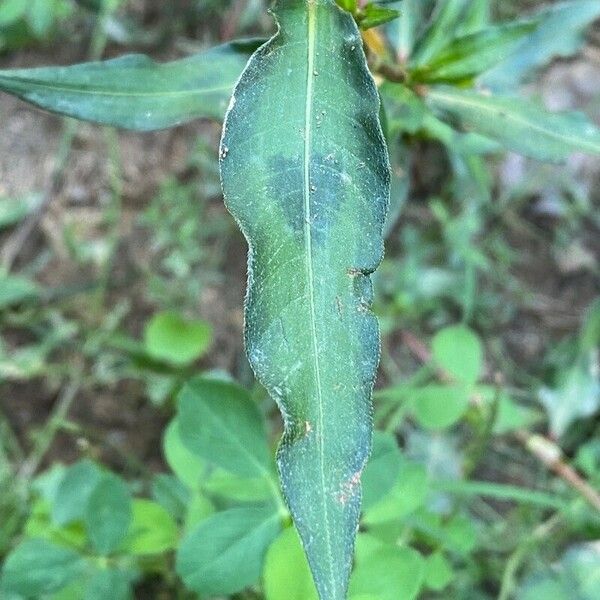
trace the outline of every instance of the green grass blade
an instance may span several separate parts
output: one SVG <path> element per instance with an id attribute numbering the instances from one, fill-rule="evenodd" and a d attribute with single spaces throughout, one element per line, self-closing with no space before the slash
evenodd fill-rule
<path id="1" fill-rule="evenodd" d="M 333 0 L 282 0 L 275 6 L 281 30 L 253 56 L 234 93 L 226 120 L 220 154 L 222 178 L 227 205 L 250 243 L 249 286 L 246 307 L 246 346 L 254 372 L 282 408 L 286 430 L 277 455 L 283 490 L 304 545 L 321 600 L 344 600 L 360 510 L 360 477 L 371 447 L 371 395 L 379 353 L 379 337 L 376 319 L 371 312 L 372 288 L 369 274 L 377 268 L 382 256 L 384 223 L 389 193 L 389 163 L 378 118 L 379 104 L 377 92 L 366 65 L 359 33 L 351 16 L 338 8 Z"/>
<path id="2" fill-rule="evenodd" d="M 252 52 L 259 45 L 255 40 L 222 45 L 196 55 L 161 65 L 142 55 L 130 55 L 107 61 L 85 63 L 68 67 L 53 67 L 0 71 L 0 90 L 16 96 L 45 110 L 82 120 L 133 130 L 148 131 L 171 127 L 198 118 L 222 119 L 234 85 Z"/>

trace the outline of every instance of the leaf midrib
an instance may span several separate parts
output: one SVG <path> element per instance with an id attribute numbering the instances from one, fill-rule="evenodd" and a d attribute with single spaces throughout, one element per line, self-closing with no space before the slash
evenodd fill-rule
<path id="1" fill-rule="evenodd" d="M 38 88 L 49 89 L 54 92 L 61 93 L 72 93 L 84 95 L 124 97 L 136 98 L 165 97 L 179 97 L 189 95 L 205 95 L 213 93 L 225 92 L 231 90 L 231 85 L 223 86 L 212 88 L 200 88 L 185 90 L 180 90 L 163 92 L 159 91 L 143 92 L 121 92 L 105 90 L 89 89 L 78 88 L 74 85 L 70 86 L 59 86 L 48 83 L 44 83 L 38 80 L 14 77 L 0 76 L 0 82 L 8 82 L 7 89 L 10 85 L 23 84 Z M 25 91 L 21 93 L 32 93 L 29 91 Z"/>
<path id="2" fill-rule="evenodd" d="M 329 576 L 332 592 L 335 587 L 335 577 L 333 571 L 333 556 L 330 533 L 329 516 L 326 494 L 324 435 L 324 414 L 323 397 L 318 348 L 314 272 L 312 244 L 312 217 L 310 204 L 311 188 L 310 171 L 311 157 L 313 108 L 317 27 L 317 14 L 315 0 L 307 0 L 307 59 L 304 140 L 304 182 L 303 190 L 304 212 L 305 264 L 308 288 L 308 294 L 313 361 L 316 384 L 316 392 L 319 423 L 316 435 L 320 465 L 320 475 L 322 491 L 322 506 L 324 515 L 325 535 L 327 547 L 329 570 Z"/>
<path id="3" fill-rule="evenodd" d="M 600 144 L 595 144 L 591 141 L 584 138 L 578 138 L 574 139 L 567 135 L 562 135 L 556 134 L 553 130 L 545 128 L 517 115 L 505 112 L 505 118 L 518 124 L 526 126 L 533 130 L 543 134 L 559 142 L 566 142 L 574 146 L 579 146 L 583 145 L 600 153 Z M 429 96 L 434 98 L 436 97 L 451 103 L 478 108 L 493 115 L 498 109 L 484 103 L 480 103 L 473 99 L 454 96 L 450 96 L 439 91 L 430 91 Z"/>

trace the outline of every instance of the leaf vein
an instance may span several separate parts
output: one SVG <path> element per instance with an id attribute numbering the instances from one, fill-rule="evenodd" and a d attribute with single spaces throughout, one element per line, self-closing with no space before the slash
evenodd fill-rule
<path id="1" fill-rule="evenodd" d="M 332 591 L 335 587 L 335 576 L 333 572 L 333 556 L 331 544 L 328 508 L 326 493 L 324 434 L 324 412 L 322 386 L 319 360 L 316 315 L 313 259 L 312 250 L 311 180 L 310 175 L 314 89 L 317 24 L 316 6 L 314 0 L 308 0 L 307 6 L 308 12 L 308 54 L 307 67 L 304 139 L 304 209 L 305 221 L 304 225 L 305 237 L 305 264 L 307 276 L 311 334 L 316 388 L 319 428 L 317 435 L 317 440 L 319 451 L 320 473 L 322 492 L 322 505 L 324 513 L 326 543 L 328 555 L 329 574 Z"/>

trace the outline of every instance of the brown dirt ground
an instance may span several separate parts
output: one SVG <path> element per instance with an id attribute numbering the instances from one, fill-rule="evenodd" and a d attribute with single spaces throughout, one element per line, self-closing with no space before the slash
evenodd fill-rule
<path id="1" fill-rule="evenodd" d="M 123 214 L 119 229 L 119 243 L 113 276 L 120 283 L 113 292 L 115 302 L 126 297 L 133 305 L 125 324 L 130 334 L 139 338 L 144 323 L 153 310 L 144 298 L 141 282 L 128 282 L 128 274 L 148 260 L 148 240 L 136 219 L 157 191 L 161 182 L 170 175 L 184 180 L 189 177 L 188 158 L 195 141 L 202 133 L 218 140 L 219 127 L 215 124 L 196 122 L 172 130 L 147 134 L 119 132 L 119 148 L 122 159 L 123 187 Z M 90 275 L 69 257 L 62 233 L 66 225 L 73 224 L 84 239 L 91 240 L 103 235 L 102 218 L 110 193 L 107 151 L 99 127 L 81 123 L 78 129 L 70 159 L 58 192 L 52 199 L 39 224 L 29 237 L 17 260 L 16 270 L 51 248 L 51 257 L 38 278 L 42 284 L 54 288 L 88 281 Z M 69 416 L 101 441 L 103 458 L 111 462 L 122 462 L 124 456 L 135 456 L 142 462 L 152 461 L 160 465 L 160 437 L 164 422 L 144 397 L 138 383 L 124 381 L 112 390 L 93 389 L 80 392 Z M 62 120 L 4 94 L 0 98 L 0 195 L 17 197 L 49 189 L 57 151 L 62 133 Z M 235 371 L 240 362 L 245 263 L 245 248 L 241 235 L 235 235 L 229 245 L 226 261 L 227 269 L 223 283 L 207 286 L 199 300 L 197 313 L 215 326 L 215 341 L 208 366 Z M 45 421 L 57 400 L 57 387 L 40 380 L 0 386 L 0 408 L 9 418 L 19 435 L 24 438 Z M 71 62 L 62 55 L 50 58 L 44 53 L 29 51 L 8 58 L 0 58 L 0 68 L 15 68 L 51 63 L 78 62 L 77 50 L 71 49 Z M 81 449 L 71 435 L 59 435 L 49 459 L 71 461 L 79 456 Z M 215 210 L 225 213 L 221 200 L 216 198 Z M 0 249 L 7 240 L 0 237 Z M 119 453 L 112 452 L 111 447 L 119 448 Z"/>

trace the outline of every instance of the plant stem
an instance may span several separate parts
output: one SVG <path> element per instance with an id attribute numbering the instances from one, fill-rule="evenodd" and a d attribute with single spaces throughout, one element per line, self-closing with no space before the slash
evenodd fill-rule
<path id="1" fill-rule="evenodd" d="M 497 418 L 499 406 L 501 387 L 498 381 L 491 405 L 476 436 L 467 453 L 468 459 L 465 461 L 464 474 L 466 478 L 473 474 L 483 457 L 492 437 L 495 423 Z"/>
<path id="2" fill-rule="evenodd" d="M 562 517 L 560 514 L 555 514 L 548 520 L 537 527 L 530 536 L 528 536 L 521 541 L 506 563 L 506 567 L 503 574 L 500 591 L 497 600 L 509 600 L 514 590 L 518 571 L 524 559 L 534 546 L 539 543 L 545 538 L 552 533 L 552 530 L 560 524 Z"/>
<path id="3" fill-rule="evenodd" d="M 572 487 L 579 492 L 582 497 L 593 507 L 600 512 L 600 493 L 596 490 L 575 471 L 571 466 L 564 462 L 562 450 L 552 441 L 540 435 L 532 434 L 524 430 L 520 430 L 515 433 L 517 438 L 525 447 L 529 451 L 545 465 L 548 469 L 552 471 Z"/>
<path id="4" fill-rule="evenodd" d="M 58 193 L 62 184 L 64 172 L 71 153 L 73 143 L 79 123 L 71 119 L 63 119 L 63 130 L 54 166 L 51 174 L 50 183 L 37 210 L 27 218 L 15 233 L 8 241 L 6 245 L 0 261 L 3 268 L 8 272 L 12 269 L 15 261 L 31 235 L 48 209 L 51 202 Z M 104 0 L 102 11 L 96 22 L 90 43 L 88 55 L 91 60 L 97 60 L 101 58 L 107 43 L 107 37 L 105 31 L 105 23 L 117 6 L 112 0 Z"/>
<path id="5" fill-rule="evenodd" d="M 374 54 L 370 53 L 369 60 L 369 68 L 373 73 L 381 76 L 387 80 L 394 83 L 406 83 L 407 79 L 407 73 L 405 68 L 403 65 L 396 63 L 392 63 Z"/>
<path id="6" fill-rule="evenodd" d="M 515 437 L 524 445 L 526 449 L 542 463 L 575 490 L 594 508 L 600 512 L 600 493 L 596 490 L 575 471 L 571 466 L 564 462 L 562 451 L 558 445 L 546 437 L 521 429 L 514 432 Z M 403 332 L 402 337 L 403 341 L 415 356 L 425 363 L 430 361 L 431 355 L 426 345 L 412 334 L 408 332 Z M 453 380 L 448 373 L 440 370 L 437 374 L 441 381 L 450 382 Z M 476 406 L 481 407 L 481 398 L 473 396 L 470 401 Z"/>
<path id="7" fill-rule="evenodd" d="M 24 457 L 24 452 L 19 442 L 17 435 L 5 415 L 0 410 L 0 451 L 4 452 L 4 449 L 7 454 L 5 455 L 7 460 L 12 459 L 19 463 Z"/>
<path id="8" fill-rule="evenodd" d="M 51 446 L 58 431 L 61 427 L 66 419 L 69 411 L 80 389 L 82 379 L 80 374 L 75 374 L 63 389 L 61 394 L 58 399 L 53 411 L 39 435 L 32 451 L 29 457 L 21 467 L 18 474 L 21 479 L 28 480 L 32 478 L 39 468 L 44 458 Z"/>
<path id="9" fill-rule="evenodd" d="M 107 254 L 100 278 L 97 302 L 99 311 L 103 306 L 105 298 L 110 285 L 112 268 L 119 242 L 119 227 L 121 222 L 122 208 L 122 196 L 123 184 L 118 137 L 114 129 L 107 127 L 103 129 L 108 151 L 109 165 L 109 176 L 111 192 L 111 200 L 105 215 L 106 225 L 108 229 L 107 242 Z"/>
<path id="10" fill-rule="evenodd" d="M 50 179 L 50 184 L 35 212 L 27 218 L 7 242 L 2 257 L 2 266 L 8 273 L 12 268 L 15 261 L 31 235 L 39 223 L 49 207 L 51 202 L 61 188 L 64 173 L 70 154 L 78 123 L 70 119 L 63 119 L 63 130 L 55 162 Z"/>

